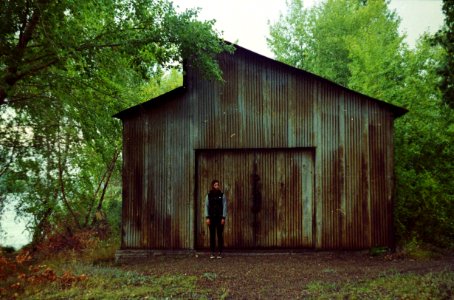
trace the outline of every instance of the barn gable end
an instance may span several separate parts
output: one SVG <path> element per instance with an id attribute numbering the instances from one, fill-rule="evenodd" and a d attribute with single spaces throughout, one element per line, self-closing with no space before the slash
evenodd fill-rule
<path id="1" fill-rule="evenodd" d="M 235 54 L 223 54 L 219 56 L 219 63 L 223 71 L 224 83 L 207 80 L 190 68 L 186 68 L 185 86 L 117 114 L 123 122 L 123 200 L 121 249 L 174 250 L 203 249 L 207 247 L 207 230 L 202 213 L 202 202 L 212 178 L 220 179 L 229 201 L 229 215 L 226 227 L 226 247 L 232 249 L 274 249 L 278 248 L 339 249 L 362 249 L 377 246 L 393 246 L 392 214 L 394 181 L 393 172 L 393 120 L 406 112 L 406 110 L 354 92 L 307 72 L 285 65 L 237 46 Z"/>

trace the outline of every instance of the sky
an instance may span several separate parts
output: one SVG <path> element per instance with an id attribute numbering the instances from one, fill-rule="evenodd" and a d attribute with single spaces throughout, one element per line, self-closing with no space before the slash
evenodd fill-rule
<path id="1" fill-rule="evenodd" d="M 271 58 L 274 56 L 268 48 L 266 43 L 266 39 L 269 29 L 268 21 L 275 22 L 278 20 L 280 14 L 286 12 L 286 0 L 173 0 L 174 5 L 179 7 L 179 10 L 199 7 L 201 10 L 198 17 L 202 20 L 216 20 L 215 26 L 218 31 L 223 32 L 222 38 L 230 42 L 234 42 L 243 47 Z M 442 25 L 444 21 L 444 16 L 442 13 L 442 0 L 391 0 L 389 7 L 397 12 L 402 19 L 401 24 L 401 31 L 407 33 L 407 43 L 413 47 L 418 36 L 425 31 L 434 32 L 438 30 Z M 309 7 L 321 0 L 303 0 L 305 7 Z"/>

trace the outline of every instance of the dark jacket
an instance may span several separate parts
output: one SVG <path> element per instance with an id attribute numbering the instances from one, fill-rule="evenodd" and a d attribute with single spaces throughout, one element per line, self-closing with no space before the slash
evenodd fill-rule
<path id="1" fill-rule="evenodd" d="M 205 214 L 206 218 L 210 218 L 221 217 L 225 219 L 227 215 L 227 201 L 226 197 L 221 191 L 215 190 L 211 190 L 207 195 L 205 199 Z"/>

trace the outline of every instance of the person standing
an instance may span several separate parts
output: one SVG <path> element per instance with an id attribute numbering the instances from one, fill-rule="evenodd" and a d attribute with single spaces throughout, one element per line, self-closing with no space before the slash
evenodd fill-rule
<path id="1" fill-rule="evenodd" d="M 220 188 L 220 182 L 217 180 L 213 180 L 211 184 L 211 189 L 208 193 L 205 199 L 205 209 L 206 223 L 209 227 L 210 235 L 210 259 L 215 258 L 216 242 L 216 234 L 217 238 L 218 253 L 217 258 L 222 258 L 223 246 L 223 234 L 225 222 L 227 214 L 227 201 L 226 197 Z"/>

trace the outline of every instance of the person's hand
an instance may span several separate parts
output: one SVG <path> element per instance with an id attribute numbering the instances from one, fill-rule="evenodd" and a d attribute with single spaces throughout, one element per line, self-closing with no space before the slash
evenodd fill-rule
<path id="1" fill-rule="evenodd" d="M 210 225 L 210 219 L 207 218 L 206 220 L 206 224 L 209 225 Z"/>
<path id="2" fill-rule="evenodd" d="M 225 223 L 225 219 L 222 219 L 221 222 L 222 225 L 226 224 Z"/>

